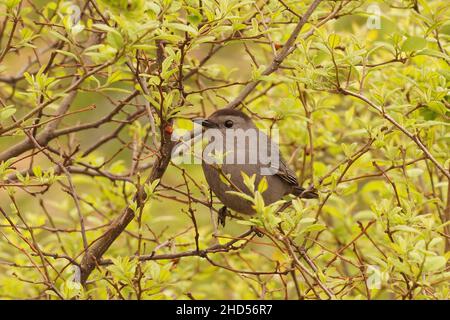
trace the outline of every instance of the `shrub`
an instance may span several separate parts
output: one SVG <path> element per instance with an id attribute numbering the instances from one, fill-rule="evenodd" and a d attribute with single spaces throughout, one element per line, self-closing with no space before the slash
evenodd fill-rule
<path id="1" fill-rule="evenodd" d="M 116 0 L 78 1 L 0 0 L 0 297 L 52 299 L 214 299 L 449 299 L 448 278 L 450 197 L 449 82 L 449 8 L 446 1 L 405 0 L 376 3 L 369 1 L 306 1 Z M 190 119 L 227 107 L 244 109 L 263 128 L 279 128 L 282 152 L 304 186 L 314 186 L 320 194 L 319 200 L 294 200 L 290 207 L 278 213 L 278 205 L 258 204 L 260 214 L 252 218 L 235 216 L 216 232 L 212 230 L 220 204 L 211 196 L 199 165 L 177 164 L 170 162 L 174 134 L 193 128 Z"/>

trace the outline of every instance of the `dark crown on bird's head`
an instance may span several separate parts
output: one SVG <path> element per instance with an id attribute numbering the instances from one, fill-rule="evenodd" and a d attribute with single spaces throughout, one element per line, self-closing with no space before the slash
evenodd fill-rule
<path id="1" fill-rule="evenodd" d="M 212 114 L 208 119 L 209 123 L 214 125 L 220 129 L 243 129 L 245 130 L 256 127 L 250 117 L 241 111 L 233 109 L 225 108 L 217 111 Z"/>
<path id="2" fill-rule="evenodd" d="M 228 116 L 241 117 L 245 119 L 247 121 L 251 120 L 250 117 L 243 112 L 239 110 L 229 108 L 225 108 L 223 109 L 217 110 L 217 111 L 212 114 L 211 114 L 209 118 L 216 118 L 220 116 Z"/>

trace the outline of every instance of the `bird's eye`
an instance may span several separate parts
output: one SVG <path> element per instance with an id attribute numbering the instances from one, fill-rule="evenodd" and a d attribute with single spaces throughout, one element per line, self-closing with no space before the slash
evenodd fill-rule
<path id="1" fill-rule="evenodd" d="M 224 124 L 226 128 L 231 128 L 233 125 L 233 121 L 231 120 L 226 120 Z"/>

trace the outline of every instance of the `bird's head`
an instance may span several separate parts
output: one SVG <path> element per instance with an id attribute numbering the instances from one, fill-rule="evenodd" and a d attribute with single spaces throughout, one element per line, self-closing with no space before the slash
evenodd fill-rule
<path id="1" fill-rule="evenodd" d="M 201 124 L 204 128 L 210 128 L 222 130 L 233 129 L 241 129 L 245 130 L 253 128 L 256 128 L 251 118 L 241 111 L 232 109 L 221 109 L 211 114 L 210 118 L 204 119 L 194 119 L 194 122 Z"/>

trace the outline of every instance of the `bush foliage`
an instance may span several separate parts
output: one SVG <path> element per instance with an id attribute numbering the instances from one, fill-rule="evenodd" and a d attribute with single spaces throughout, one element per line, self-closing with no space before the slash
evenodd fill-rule
<path id="1" fill-rule="evenodd" d="M 347 1 L 243 0 L 102 0 L 78 1 L 0 0 L 0 298 L 71 299 L 449 299 L 450 139 L 449 63 L 450 5 L 446 0 Z M 263 128 L 279 128 L 282 152 L 304 186 L 315 186 L 320 199 L 293 200 L 291 206 L 279 213 L 280 203 L 267 206 L 260 201 L 265 185 L 254 186 L 253 200 L 259 214 L 250 218 L 233 214 L 224 228 L 213 229 L 220 203 L 209 191 L 199 165 L 177 164 L 169 161 L 176 134 L 192 129 L 191 119 L 225 107 L 241 108 Z"/>

